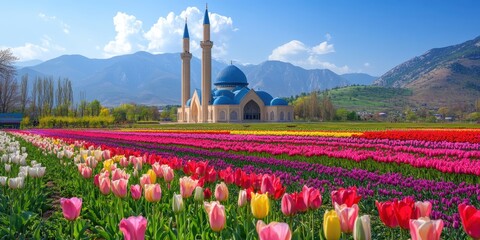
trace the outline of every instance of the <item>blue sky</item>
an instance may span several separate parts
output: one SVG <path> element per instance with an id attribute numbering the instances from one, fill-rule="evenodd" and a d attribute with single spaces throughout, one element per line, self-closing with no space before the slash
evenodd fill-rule
<path id="1" fill-rule="evenodd" d="M 325 1 L 289 0 L 276 1 L 270 0 L 244 0 L 240 1 L 212 0 L 208 2 L 212 27 L 213 54 L 215 58 L 226 62 L 249 63 L 257 64 L 267 60 L 281 60 L 306 68 L 328 68 L 338 73 L 361 72 L 379 76 L 395 66 L 430 49 L 461 43 L 480 35 L 480 1 L 471 0 L 451 1 L 416 0 L 352 1 L 338 0 Z M 198 57 L 200 53 L 199 44 L 205 1 L 166 1 L 162 0 L 126 1 L 103 0 L 99 1 L 48 1 L 44 0 L 28 1 L 10 1 L 0 0 L 2 7 L 0 18 L 0 27 L 3 31 L 0 41 L 0 48 L 11 48 L 22 61 L 34 59 L 46 60 L 65 54 L 80 54 L 90 58 L 103 58 L 142 51 L 155 53 L 180 52 L 184 18 L 188 18 L 192 51 Z"/>

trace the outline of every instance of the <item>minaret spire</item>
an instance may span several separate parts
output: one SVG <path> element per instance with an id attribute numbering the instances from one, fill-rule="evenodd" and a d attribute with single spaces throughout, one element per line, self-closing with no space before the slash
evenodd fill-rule
<path id="1" fill-rule="evenodd" d="M 209 113 L 209 107 L 211 99 L 211 51 L 213 43 L 210 39 L 210 25 L 208 11 L 208 5 L 206 5 L 205 13 L 204 17 L 203 26 L 203 41 L 201 42 L 202 54 L 202 80 L 201 89 L 202 97 L 201 102 L 202 122 L 206 123 L 212 120 L 212 116 Z"/>
<path id="2" fill-rule="evenodd" d="M 189 48 L 190 42 L 188 29 L 187 22 L 187 18 L 185 18 L 185 24 L 183 38 L 183 50 L 181 54 L 182 64 L 182 79 L 181 86 L 182 84 L 181 97 L 181 113 L 179 117 L 179 122 L 190 122 L 187 118 L 186 109 L 187 108 L 186 103 L 190 97 L 190 62 L 193 55 L 189 52 Z"/>

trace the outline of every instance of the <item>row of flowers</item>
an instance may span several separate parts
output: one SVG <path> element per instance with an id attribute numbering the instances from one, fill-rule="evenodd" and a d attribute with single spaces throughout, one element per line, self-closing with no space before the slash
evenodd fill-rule
<path id="1" fill-rule="evenodd" d="M 196 164 L 198 163 L 192 164 L 194 163 L 190 162 L 190 166 L 183 169 L 186 174 L 190 173 L 193 176 L 198 172 L 202 173 L 204 171 L 205 167 L 205 163 Z M 288 201 L 289 197 L 292 199 L 298 199 L 298 196 L 304 194 L 294 194 L 296 193 L 292 194 L 293 195 L 287 194 L 283 195 L 282 201 L 282 212 L 284 211 L 283 207 L 284 203 L 283 205 L 284 200 L 283 199 L 288 199 L 284 201 Z M 104 154 L 103 153 L 101 154 L 95 154 L 96 152 L 100 152 L 99 150 L 93 151 L 93 148 L 90 152 L 90 155 L 95 156 L 93 155 L 102 156 L 103 158 Z M 151 181 L 152 172 L 156 174 L 154 170 L 155 168 L 154 166 L 148 177 Z M 131 165 L 137 165 L 139 164 L 134 162 L 136 161 L 132 159 L 137 159 L 135 158 L 128 159 L 132 161 Z M 225 176 L 234 176 L 234 174 L 229 173 L 227 174 L 222 174 Z M 377 204 L 378 211 L 380 212 L 380 218 L 382 218 L 382 213 L 380 209 L 381 209 L 380 207 L 379 209 Z M 144 178 L 144 179 L 148 178 L 146 176 L 141 176 L 140 179 L 140 184 L 142 180 L 142 177 Z M 111 164 L 107 163 L 109 160 L 105 162 L 107 166 L 112 166 Z M 125 159 L 123 158 L 121 158 L 117 161 L 121 164 L 122 159 Z M 146 162 L 148 158 L 148 157 L 146 158 L 141 158 Z M 297 206 L 297 202 L 303 202 L 301 201 L 295 201 L 296 205 L 294 206 Z M 323 229 L 326 231 L 325 229 L 334 229 L 333 227 L 331 228 L 327 228 L 329 227 Z M 295 208 L 297 209 L 303 209 L 300 207 L 302 206 Z M 291 212 L 286 214 L 284 213 L 285 215 L 289 214 L 293 214 Z M 44 146 L 50 145 L 48 144 L 44 144 Z M 426 225 L 433 225 L 430 223 Z M 145 195 L 145 198 L 147 198 L 147 195 Z M 337 218 L 338 216 L 340 214 L 337 214 Z M 144 180 L 144 181 L 148 181 L 149 180 Z M 188 166 L 188 162 L 186 165 Z M 332 226 L 335 225 L 334 223 Z M 128 165 L 129 164 L 125 165 L 128 166 Z M 404 224 L 403 224 L 404 226 L 406 225 Z M 435 225 L 438 226 L 438 224 Z M 169 162 L 171 161 L 166 161 Z M 198 167 L 196 166 L 199 165 Z M 197 170 L 200 169 L 202 170 Z M 219 175 L 221 175 L 220 173 Z M 234 179 L 233 181 L 235 181 Z M 276 198 L 275 196 L 274 198 Z M 427 221 L 426 219 L 425 221 Z M 332 239 L 334 239 L 333 237 Z M 88 156 L 88 153 L 87 154 Z M 192 167 L 193 166 L 195 167 Z M 192 174 L 193 173 L 195 174 Z M 180 190 L 181 192 L 181 189 Z M 132 195 L 133 197 L 133 194 Z M 382 220 L 383 222 L 383 219 Z M 325 225 L 325 222 L 324 223 Z"/>
<path id="2" fill-rule="evenodd" d="M 430 168 L 447 173 L 480 175 L 480 161 L 476 161 L 480 158 L 480 150 L 475 150 L 433 149 L 404 146 L 397 146 L 391 147 L 384 144 L 374 144 L 370 143 L 360 144 L 346 144 L 341 141 L 335 141 L 335 139 L 330 139 L 328 143 L 324 145 L 314 144 L 288 144 L 284 142 L 271 143 L 267 140 L 264 142 L 254 142 L 244 138 L 240 138 L 234 141 L 220 141 L 206 138 L 205 136 L 193 135 L 189 134 L 181 137 L 177 135 L 170 136 L 166 134 L 162 135 L 130 132 L 128 133 L 100 131 L 38 130 L 37 133 L 50 135 L 83 137 L 96 138 L 107 138 L 117 140 L 122 140 L 146 142 L 153 144 L 190 146 L 199 148 L 210 149 L 219 149 L 223 151 L 239 151 L 265 153 L 275 155 L 306 156 L 304 157 L 319 156 L 325 156 L 336 158 L 349 159 L 358 162 L 370 159 L 382 163 L 396 163 L 407 164 L 417 168 Z M 256 137 L 250 135 L 250 139 Z M 229 138 L 235 137 L 230 134 Z"/>
<path id="3" fill-rule="evenodd" d="M 381 139 L 404 140 L 414 140 L 429 141 L 440 142 L 444 141 L 449 142 L 461 142 L 476 143 L 480 143 L 480 129 L 428 129 L 426 130 L 398 130 L 376 131 L 368 131 L 357 135 L 356 137 L 370 139 Z"/>

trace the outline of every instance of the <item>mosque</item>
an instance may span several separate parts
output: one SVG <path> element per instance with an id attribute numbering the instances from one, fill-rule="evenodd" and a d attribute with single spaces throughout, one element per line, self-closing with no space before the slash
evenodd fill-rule
<path id="1" fill-rule="evenodd" d="M 192 96 L 190 96 L 190 61 L 193 55 L 189 52 L 190 44 L 187 22 L 185 25 L 183 39 L 183 51 L 181 55 L 182 62 L 181 105 L 177 112 L 178 122 L 191 123 L 243 122 L 286 122 L 293 121 L 293 106 L 289 105 L 284 99 L 278 98 L 274 98 L 268 93 L 264 91 L 256 91 L 247 87 L 248 83 L 245 75 L 240 69 L 233 65 L 229 65 L 219 73 L 214 83 L 215 88 L 212 89 L 211 80 L 211 50 L 214 44 L 210 39 L 210 24 L 208 10 L 206 8 L 203 23 L 203 41 L 201 41 L 202 54 L 201 69 L 201 90 L 195 89 Z"/>

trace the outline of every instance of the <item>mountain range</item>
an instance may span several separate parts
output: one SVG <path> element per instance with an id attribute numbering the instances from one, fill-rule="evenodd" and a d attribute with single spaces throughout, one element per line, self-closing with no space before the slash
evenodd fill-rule
<path id="1" fill-rule="evenodd" d="M 374 81 L 374 85 L 385 87 L 406 88 L 411 90 L 412 94 L 409 98 L 410 104 L 434 107 L 474 108 L 474 102 L 480 98 L 480 37 L 456 45 L 440 48 L 431 49 L 424 54 L 413 58 L 395 67 Z"/>
<path id="2" fill-rule="evenodd" d="M 179 104 L 180 100 L 181 74 L 181 61 L 178 53 L 153 54 L 145 52 L 138 52 L 133 54 L 117 56 L 107 59 L 92 59 L 79 55 L 65 55 L 31 66 L 18 68 L 17 76 L 29 75 L 30 83 L 37 77 L 70 78 L 76 97 L 81 92 L 85 93 L 87 100 L 98 99 L 104 106 L 113 106 L 123 103 L 134 103 L 152 105 Z M 375 78 L 365 74 L 358 74 L 338 75 L 328 69 L 321 69 L 307 70 L 288 63 L 276 61 L 267 61 L 257 65 L 239 65 L 238 67 L 243 70 L 249 80 L 249 88 L 265 90 L 274 96 L 287 97 L 314 90 L 323 90 L 355 84 L 371 84 Z M 201 74 L 201 61 L 193 56 L 191 63 L 191 79 L 192 93 L 194 88 L 200 88 Z M 212 76 L 216 76 L 228 64 L 212 60 Z"/>

